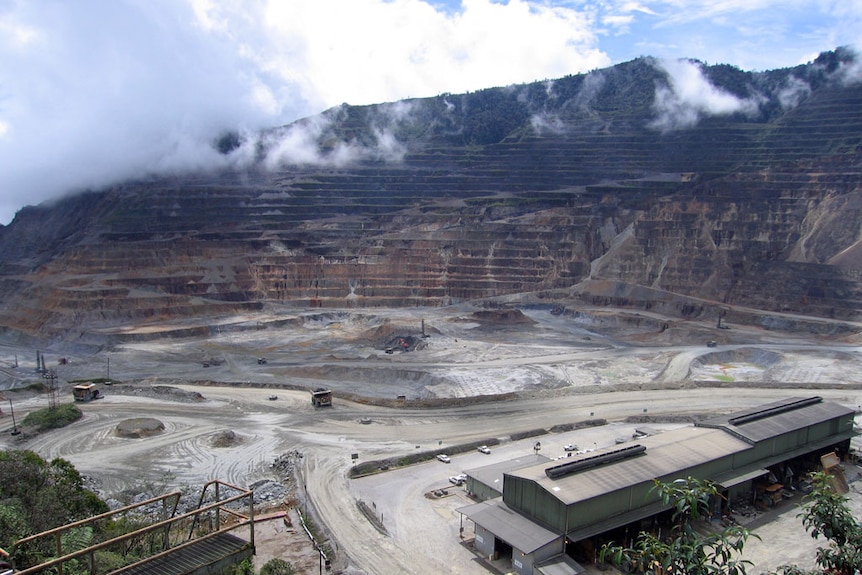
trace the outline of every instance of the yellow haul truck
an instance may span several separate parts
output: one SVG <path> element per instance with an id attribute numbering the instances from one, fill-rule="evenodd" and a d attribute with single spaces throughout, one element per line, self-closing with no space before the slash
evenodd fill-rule
<path id="1" fill-rule="evenodd" d="M 103 396 L 98 388 L 95 384 L 83 384 L 79 385 L 75 385 L 72 390 L 75 401 L 79 401 L 84 402 L 102 398 Z"/>

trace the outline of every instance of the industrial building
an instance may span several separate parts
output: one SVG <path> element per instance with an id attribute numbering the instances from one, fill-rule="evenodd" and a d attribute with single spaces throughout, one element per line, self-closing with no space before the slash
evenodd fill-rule
<path id="1" fill-rule="evenodd" d="M 620 445 L 554 461 L 537 461 L 468 472 L 467 488 L 480 502 L 457 510 L 474 524 L 474 551 L 487 558 L 511 560 L 512 571 L 521 575 L 561 575 L 582 572 L 581 563 L 595 561 L 595 555 L 602 543 L 634 536 L 641 530 L 648 529 L 670 513 L 653 489 L 655 479 L 664 482 L 689 477 L 716 482 L 723 497 L 714 503 L 716 513 L 737 503 L 765 506 L 781 504 L 784 488 L 796 484 L 805 474 L 820 467 L 820 457 L 833 452 L 841 456 L 848 454 L 854 434 L 854 410 L 818 397 L 788 399 L 704 421 L 686 427 L 638 438 Z M 502 471 L 502 484 L 486 485 L 482 480 L 497 477 Z"/>
<path id="2" fill-rule="evenodd" d="M 547 457 L 536 453 L 467 471 L 466 489 L 475 499 L 483 501 L 501 497 L 503 493 L 504 474 L 515 472 L 520 469 L 547 463 L 553 461 Z"/>

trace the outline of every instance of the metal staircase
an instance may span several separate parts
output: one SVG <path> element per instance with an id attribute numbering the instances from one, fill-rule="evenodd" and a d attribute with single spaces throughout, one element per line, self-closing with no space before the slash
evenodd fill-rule
<path id="1" fill-rule="evenodd" d="M 19 540 L 12 549 L 14 555 L 49 557 L 38 564 L 16 570 L 15 575 L 27 575 L 48 572 L 64 575 L 64 570 L 80 573 L 82 565 L 92 575 L 211 575 L 254 555 L 254 504 L 252 491 L 215 480 L 204 485 L 196 510 L 177 515 L 180 492 L 174 492 Z M 86 548 L 70 549 L 65 541 L 77 539 L 66 535 L 82 529 L 92 529 L 93 541 Z M 133 530 L 101 540 L 98 535 L 122 524 L 135 525 Z M 237 534 L 248 527 L 248 536 L 244 538 Z M 235 494 L 222 499 L 225 489 Z M 117 567 L 117 558 L 121 559 L 122 566 Z M 237 510 L 247 508 L 244 514 Z"/>

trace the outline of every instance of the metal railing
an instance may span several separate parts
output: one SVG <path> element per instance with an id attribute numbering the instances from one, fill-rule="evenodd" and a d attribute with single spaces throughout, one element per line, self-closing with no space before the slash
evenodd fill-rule
<path id="1" fill-rule="evenodd" d="M 249 526 L 248 544 L 254 549 L 254 509 L 253 492 L 218 480 L 212 480 L 203 487 L 197 509 L 176 515 L 181 492 L 170 493 L 18 540 L 10 551 L 13 558 L 22 552 L 52 557 L 35 565 L 15 571 L 16 575 L 29 575 L 52 569 L 59 575 L 63 575 L 65 564 L 72 560 L 87 561 L 89 575 L 117 575 L 200 542 L 243 527 Z M 161 520 L 122 534 L 110 537 L 79 549 L 69 550 L 73 543 L 64 543 L 64 537 L 78 529 L 90 527 L 96 537 L 106 531 L 106 527 L 117 524 L 118 519 L 126 519 L 131 516 L 137 520 L 152 518 L 152 512 L 143 512 L 141 508 L 156 505 L 162 503 Z M 118 568 L 112 563 L 110 568 L 99 570 L 98 552 L 111 552 L 130 562 Z M 222 487 L 239 493 L 220 501 Z M 210 487 L 214 489 L 214 502 L 204 505 Z M 245 504 L 247 499 L 247 514 L 241 513 L 231 507 L 241 507 Z M 222 521 L 223 514 L 232 517 L 233 521 Z M 188 534 L 183 536 L 186 527 L 190 528 Z M 79 566 L 74 572 L 82 573 Z M 148 550 L 142 549 L 145 542 Z"/>

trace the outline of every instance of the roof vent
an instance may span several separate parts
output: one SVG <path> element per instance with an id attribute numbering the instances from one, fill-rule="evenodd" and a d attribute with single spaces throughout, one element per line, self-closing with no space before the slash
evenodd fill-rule
<path id="1" fill-rule="evenodd" d="M 645 446 L 639 444 L 635 444 L 626 447 L 578 459 L 550 467 L 545 469 L 545 473 L 550 479 L 555 479 L 588 469 L 616 462 L 643 454 L 646 450 Z"/>
<path id="2" fill-rule="evenodd" d="M 773 407 L 760 410 L 736 417 L 728 419 L 728 423 L 736 426 L 770 417 L 822 402 L 822 397 L 818 396 L 787 402 Z"/>

